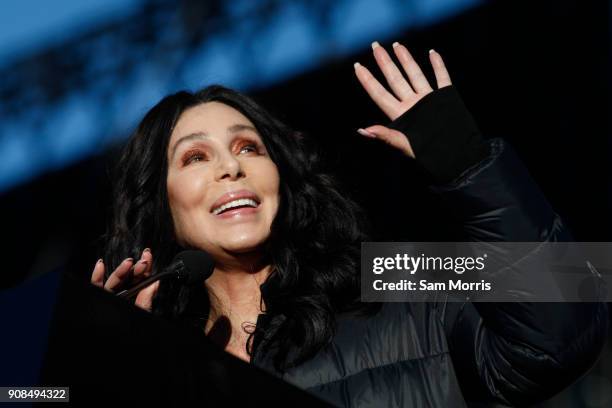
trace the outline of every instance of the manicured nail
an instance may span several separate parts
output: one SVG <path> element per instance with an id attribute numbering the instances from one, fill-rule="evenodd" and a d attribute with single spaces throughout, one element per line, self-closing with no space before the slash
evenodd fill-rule
<path id="1" fill-rule="evenodd" d="M 103 259 L 101 258 L 99 259 L 98 259 L 96 263 L 102 263 L 103 261 Z"/>
<path id="2" fill-rule="evenodd" d="M 435 50 L 434 49 L 430 49 L 429 52 L 429 54 L 431 54 L 435 52 Z"/>
<path id="3" fill-rule="evenodd" d="M 146 248 L 142 251 L 145 252 L 151 252 L 150 248 Z"/>
<path id="4" fill-rule="evenodd" d="M 354 68 L 356 69 L 362 65 L 358 62 L 355 62 L 354 64 Z"/>
<path id="5" fill-rule="evenodd" d="M 399 47 L 397 46 L 401 45 L 397 42 L 395 42 L 392 44 L 393 48 Z"/>
<path id="6" fill-rule="evenodd" d="M 364 129 L 360 128 L 356 130 L 358 131 L 357 132 L 362 135 L 365 136 L 373 138 L 377 137 L 376 136 L 375 134 L 371 133 Z"/>
<path id="7" fill-rule="evenodd" d="M 380 44 L 376 41 L 372 42 L 371 45 L 372 49 L 376 49 L 375 48 L 380 46 Z"/>

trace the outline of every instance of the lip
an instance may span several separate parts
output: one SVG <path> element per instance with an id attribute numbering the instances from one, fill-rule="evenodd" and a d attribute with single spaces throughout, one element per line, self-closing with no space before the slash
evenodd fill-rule
<path id="1" fill-rule="evenodd" d="M 241 199 L 248 198 L 254 200 L 259 205 L 261 201 L 257 195 L 253 192 L 249 190 L 245 189 L 240 189 L 242 190 L 237 190 L 226 193 L 221 196 L 214 202 L 210 208 L 210 213 L 212 213 L 214 209 L 227 203 L 237 199 Z"/>
<path id="2" fill-rule="evenodd" d="M 229 210 L 220 214 L 214 216 L 223 219 L 228 219 L 236 217 L 240 217 L 242 219 L 249 216 L 249 215 L 257 213 L 259 211 L 259 207 L 245 207 Z"/>

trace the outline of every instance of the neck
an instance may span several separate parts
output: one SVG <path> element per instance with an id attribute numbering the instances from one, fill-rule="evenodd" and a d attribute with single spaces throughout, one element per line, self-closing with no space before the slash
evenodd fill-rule
<path id="1" fill-rule="evenodd" d="M 210 313 L 205 328 L 205 332 L 211 340 L 245 361 L 250 361 L 250 357 L 245 350 L 249 335 L 254 330 L 259 314 L 266 310 L 261 298 L 260 285 L 264 282 L 271 270 L 271 265 L 261 262 L 261 258 L 243 256 L 230 263 L 217 262 L 212 275 L 207 279 L 205 284 L 209 293 L 210 305 Z"/>
<path id="2" fill-rule="evenodd" d="M 206 281 L 206 286 L 210 295 L 210 320 L 215 320 L 222 316 L 238 323 L 246 321 L 256 321 L 257 315 L 265 310 L 261 297 L 260 286 L 266 279 L 271 270 L 271 265 L 264 263 L 261 257 L 253 254 L 242 254 L 238 257 L 233 258 L 231 262 L 218 262 L 212 274 Z"/>

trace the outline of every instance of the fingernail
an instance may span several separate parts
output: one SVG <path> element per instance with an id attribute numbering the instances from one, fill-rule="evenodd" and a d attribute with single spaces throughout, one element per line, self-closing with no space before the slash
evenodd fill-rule
<path id="1" fill-rule="evenodd" d="M 435 52 L 435 50 L 434 49 L 430 49 L 429 52 L 429 54 L 431 54 Z"/>
<path id="2" fill-rule="evenodd" d="M 96 263 L 102 263 L 103 261 L 103 259 L 101 258 L 99 259 L 98 259 Z"/>
<path id="3" fill-rule="evenodd" d="M 142 264 L 146 264 L 144 265 L 148 264 L 148 260 L 139 260 L 138 263 Z"/>
<path id="4" fill-rule="evenodd" d="M 379 46 L 381 45 L 376 41 L 372 42 L 371 45 L 372 49 L 374 49 Z"/>
<path id="5" fill-rule="evenodd" d="M 125 259 L 124 258 L 124 263 L 126 261 L 133 262 L 133 258 L 129 257 Z"/>
<path id="6" fill-rule="evenodd" d="M 399 47 L 397 46 L 401 45 L 397 42 L 395 42 L 392 44 L 393 48 Z"/>
<path id="7" fill-rule="evenodd" d="M 355 69 L 361 66 L 362 65 L 358 62 L 356 62 L 355 61 L 354 66 Z"/>
<path id="8" fill-rule="evenodd" d="M 150 248 L 146 248 L 142 251 L 145 252 L 151 252 Z"/>
<path id="9" fill-rule="evenodd" d="M 371 133 L 364 129 L 360 128 L 356 130 L 358 131 L 357 132 L 362 135 L 365 136 L 373 138 L 377 137 L 376 136 L 375 134 Z"/>

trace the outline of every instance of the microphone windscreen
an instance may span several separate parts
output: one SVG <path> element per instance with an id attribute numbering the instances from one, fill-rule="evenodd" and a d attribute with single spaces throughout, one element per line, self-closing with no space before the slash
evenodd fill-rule
<path id="1" fill-rule="evenodd" d="M 187 250 L 181 252 L 175 256 L 174 261 L 176 262 L 181 261 L 184 267 L 185 275 L 185 283 L 188 285 L 192 285 L 202 283 L 212 275 L 214 269 L 215 263 L 212 257 L 206 252 L 199 250 Z"/>

